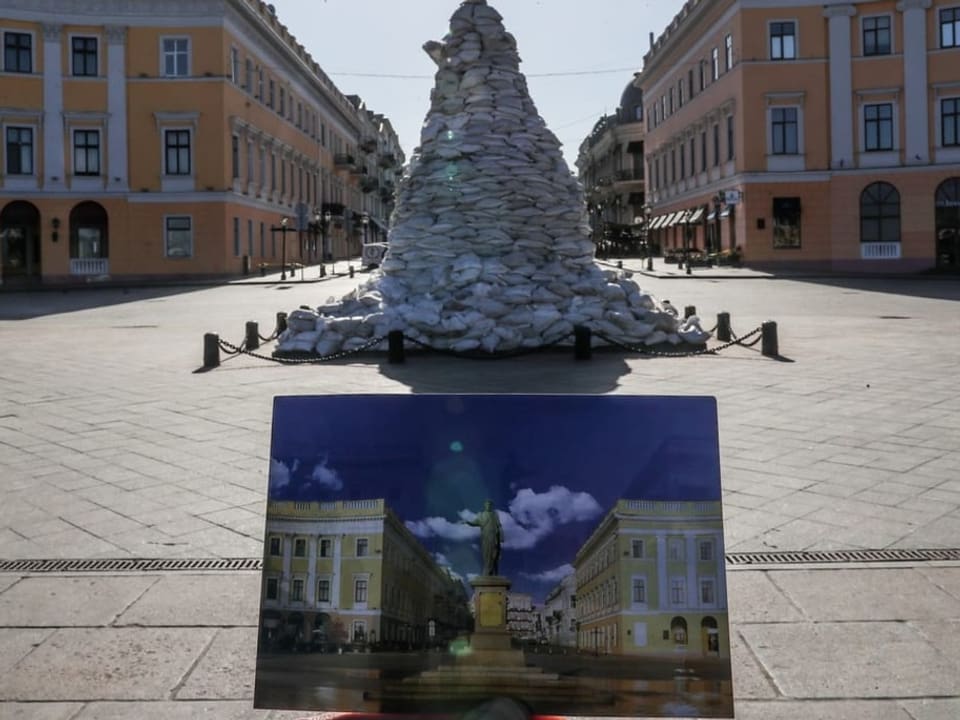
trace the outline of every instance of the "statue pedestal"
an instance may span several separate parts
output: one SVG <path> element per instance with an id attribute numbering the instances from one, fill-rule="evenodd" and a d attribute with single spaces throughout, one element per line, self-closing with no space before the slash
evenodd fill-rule
<path id="1" fill-rule="evenodd" d="M 511 649 L 511 635 L 507 627 L 507 593 L 512 585 L 507 578 L 499 576 L 479 576 L 469 581 L 475 592 L 475 628 L 470 638 L 471 653 L 457 658 L 457 665 L 496 667 L 510 666 L 522 667 L 524 663 L 522 651 Z"/>

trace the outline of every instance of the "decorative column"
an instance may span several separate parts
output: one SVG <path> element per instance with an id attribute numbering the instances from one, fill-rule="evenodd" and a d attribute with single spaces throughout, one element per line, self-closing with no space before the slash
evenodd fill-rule
<path id="1" fill-rule="evenodd" d="M 44 158 L 43 173 L 44 190 L 61 190 L 65 188 L 65 163 L 63 105 L 62 45 L 61 34 L 62 26 L 57 24 L 43 24 L 44 41 L 43 48 L 43 102 L 44 106 L 43 123 L 43 152 Z"/>
<path id="2" fill-rule="evenodd" d="M 291 564 L 293 536 L 290 534 L 282 534 L 282 570 L 279 593 L 281 607 L 288 606 L 290 602 L 290 590 L 292 578 Z"/>
<path id="3" fill-rule="evenodd" d="M 666 564 L 667 564 L 667 539 L 663 531 L 657 533 L 656 537 L 657 545 L 657 563 L 658 581 L 657 606 L 659 610 L 665 610 L 669 608 L 669 593 Z"/>
<path id="4" fill-rule="evenodd" d="M 342 574 L 342 539 L 340 535 L 334 536 L 333 559 L 333 570 L 331 586 L 331 609 L 340 609 L 341 576 Z"/>
<path id="5" fill-rule="evenodd" d="M 896 7 L 903 15 L 904 103 L 899 115 L 905 120 L 905 145 L 904 152 L 905 164 L 929 164 L 929 107 L 927 61 L 927 41 L 926 12 L 931 6 L 931 0 L 901 0 Z"/>
<path id="6" fill-rule="evenodd" d="M 306 584 L 307 584 L 305 595 L 306 603 L 309 608 L 315 607 L 316 603 L 316 595 L 317 577 L 316 572 L 318 536 L 311 536 L 308 540 L 308 564 Z"/>
<path id="7" fill-rule="evenodd" d="M 129 190 L 128 167 L 128 138 L 125 48 L 127 29 L 122 26 L 107 26 L 107 78 L 108 96 L 107 155 L 108 189 L 123 192 Z"/>
<path id="8" fill-rule="evenodd" d="M 830 110 L 831 124 L 831 168 L 854 168 L 854 121 L 852 80 L 851 19 L 856 13 L 855 7 L 851 4 L 826 6 L 822 14 L 828 19 L 829 51 Z"/>
<path id="9" fill-rule="evenodd" d="M 700 596 L 699 592 L 697 570 L 699 558 L 695 532 L 685 533 L 686 549 L 686 563 L 687 573 L 686 580 L 687 588 L 685 605 L 689 608 L 695 608 L 700 606 Z"/>

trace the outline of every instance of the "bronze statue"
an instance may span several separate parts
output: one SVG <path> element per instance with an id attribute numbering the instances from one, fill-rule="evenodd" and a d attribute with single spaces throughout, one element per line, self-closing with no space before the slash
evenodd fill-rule
<path id="1" fill-rule="evenodd" d="M 499 574 L 499 562 L 503 537 L 503 531 L 497 511 L 494 509 L 492 500 L 487 500 L 482 511 L 472 520 L 464 520 L 463 523 L 481 528 L 481 547 L 483 563 L 483 576 L 495 576 Z"/>

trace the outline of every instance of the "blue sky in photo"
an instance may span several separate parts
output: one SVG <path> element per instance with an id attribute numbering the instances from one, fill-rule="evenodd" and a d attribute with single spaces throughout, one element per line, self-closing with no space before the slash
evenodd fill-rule
<path id="1" fill-rule="evenodd" d="M 319 501 L 382 498 L 436 558 L 466 579 L 480 571 L 479 530 L 460 523 L 482 509 L 485 499 L 493 499 L 506 533 L 499 572 L 512 580 L 514 592 L 530 592 L 538 603 L 570 569 L 576 552 L 618 499 L 683 500 L 721 500 L 716 404 L 713 398 L 683 397 L 469 395 L 283 396 L 275 399 L 270 470 L 269 498 L 275 500 Z"/>

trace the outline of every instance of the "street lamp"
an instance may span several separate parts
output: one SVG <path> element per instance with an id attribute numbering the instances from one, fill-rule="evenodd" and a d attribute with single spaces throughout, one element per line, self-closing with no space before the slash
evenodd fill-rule
<path id="1" fill-rule="evenodd" d="M 684 218 L 684 241 L 686 265 L 686 275 L 692 275 L 690 256 L 689 253 L 690 238 L 691 234 L 689 222 L 689 212 Z"/>
<path id="2" fill-rule="evenodd" d="M 647 271 L 652 273 L 653 269 L 651 231 L 650 227 L 651 223 L 652 209 L 650 205 L 645 205 L 643 209 L 645 224 L 645 232 L 647 251 Z"/>
<path id="3" fill-rule="evenodd" d="M 368 227 L 370 220 L 368 213 L 364 212 L 361 218 L 361 222 L 363 230 L 363 245 L 366 245 L 368 242 Z"/>

